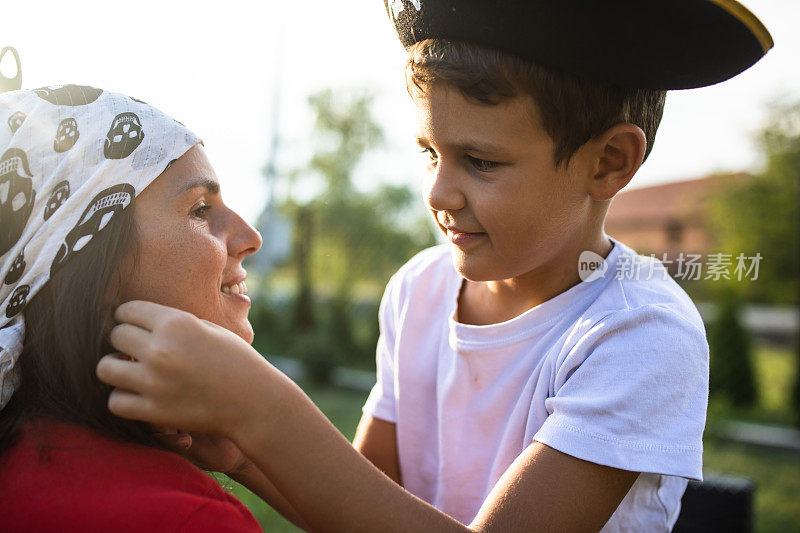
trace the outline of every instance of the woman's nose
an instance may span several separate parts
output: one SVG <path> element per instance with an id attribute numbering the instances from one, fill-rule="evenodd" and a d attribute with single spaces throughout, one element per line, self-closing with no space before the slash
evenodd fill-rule
<path id="1" fill-rule="evenodd" d="M 440 158 L 435 167 L 428 175 L 428 181 L 425 188 L 426 203 L 430 209 L 437 211 L 456 211 L 463 208 L 466 203 L 466 199 L 462 190 L 457 170 L 441 159 Z"/>
<path id="2" fill-rule="evenodd" d="M 240 258 L 253 254 L 259 250 L 262 244 L 262 239 L 259 232 L 236 213 L 231 210 L 231 223 L 233 226 L 232 230 L 229 234 L 228 246 L 230 255 Z"/>

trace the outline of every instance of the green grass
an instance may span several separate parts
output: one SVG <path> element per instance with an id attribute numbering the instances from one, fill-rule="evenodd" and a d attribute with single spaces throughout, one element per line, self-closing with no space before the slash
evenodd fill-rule
<path id="1" fill-rule="evenodd" d="M 741 444 L 720 441 L 713 437 L 716 424 L 732 419 L 767 424 L 791 425 L 795 419 L 791 404 L 791 395 L 797 369 L 796 352 L 788 348 L 779 348 L 766 345 L 756 345 L 753 361 L 759 398 L 758 405 L 746 408 L 735 408 L 724 398 L 714 397 L 710 399 L 706 437 L 704 441 L 704 469 L 721 473 L 741 475 L 750 479 L 755 483 L 755 530 L 761 533 L 800 532 L 800 457 L 796 454 L 772 452 Z"/>
<path id="2" fill-rule="evenodd" d="M 720 473 L 741 475 L 748 478 L 755 483 L 755 499 L 754 503 L 755 531 L 762 533 L 800 532 L 800 456 L 795 454 L 771 452 L 739 444 L 718 441 L 707 437 L 704 443 L 704 469 Z"/>
<path id="3" fill-rule="evenodd" d="M 713 426 L 720 421 L 731 419 L 790 425 L 793 419 L 790 396 L 796 370 L 795 353 L 791 349 L 757 346 L 753 357 L 759 392 L 759 405 L 746 409 L 735 409 L 722 398 L 712 398 L 709 408 L 709 419 L 704 446 L 704 465 L 707 470 L 721 473 L 741 475 L 749 478 L 756 483 L 755 502 L 756 531 L 761 533 L 784 532 L 800 532 L 800 457 L 790 454 L 769 452 L 739 444 L 719 441 L 713 437 Z M 317 387 L 301 384 L 307 393 L 348 439 L 352 440 L 366 393 Z M 247 506 L 266 531 L 282 533 L 299 531 L 245 488 L 222 476 L 220 482 Z"/>
<path id="4" fill-rule="evenodd" d="M 779 348 L 768 346 L 761 346 L 756 348 L 755 355 L 755 370 L 758 377 L 760 397 L 760 404 L 767 416 L 779 416 L 791 414 L 790 395 L 795 381 L 797 368 L 796 360 L 797 354 L 788 348 Z"/>

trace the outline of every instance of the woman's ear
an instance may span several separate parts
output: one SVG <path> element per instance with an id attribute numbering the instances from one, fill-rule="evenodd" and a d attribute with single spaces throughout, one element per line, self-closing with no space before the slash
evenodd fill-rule
<path id="1" fill-rule="evenodd" d="M 607 201 L 614 197 L 622 188 L 626 186 L 640 167 L 643 161 L 647 143 L 645 135 L 641 128 L 633 124 L 627 123 L 621 123 L 611 128 L 595 139 L 596 153 L 595 173 L 589 186 L 589 194 L 595 201 Z"/>

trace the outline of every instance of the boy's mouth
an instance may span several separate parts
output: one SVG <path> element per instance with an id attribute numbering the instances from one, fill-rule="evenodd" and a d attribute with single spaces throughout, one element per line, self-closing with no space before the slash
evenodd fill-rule
<path id="1" fill-rule="evenodd" d="M 445 211 L 438 211 L 436 214 L 436 219 L 438 224 L 442 230 L 447 236 L 450 241 L 458 245 L 472 241 L 481 236 L 485 235 L 485 232 L 475 231 L 469 231 L 455 224 L 451 217 Z"/>
<path id="2" fill-rule="evenodd" d="M 455 245 L 461 248 L 464 248 L 475 243 L 483 237 L 486 236 L 486 232 L 467 232 L 455 226 L 449 226 L 439 225 L 445 233 L 448 239 Z"/>

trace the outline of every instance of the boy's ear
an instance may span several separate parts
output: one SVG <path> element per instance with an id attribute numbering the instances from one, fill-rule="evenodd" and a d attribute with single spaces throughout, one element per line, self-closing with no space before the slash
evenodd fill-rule
<path id="1" fill-rule="evenodd" d="M 647 144 L 646 136 L 641 128 L 633 124 L 627 123 L 621 123 L 611 128 L 595 139 L 595 173 L 589 186 L 590 197 L 598 201 L 607 201 L 614 197 L 618 191 L 627 185 L 642 164 Z"/>

